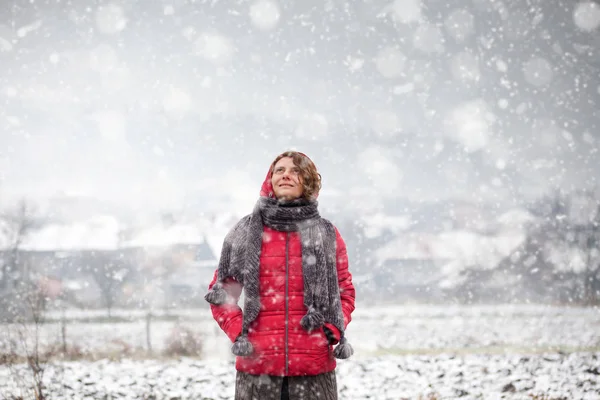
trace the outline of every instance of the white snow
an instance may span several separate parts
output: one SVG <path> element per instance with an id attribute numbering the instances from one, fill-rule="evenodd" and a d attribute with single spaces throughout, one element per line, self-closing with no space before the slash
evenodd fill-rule
<path id="1" fill-rule="evenodd" d="M 170 87 L 167 92 L 164 98 L 162 103 L 164 109 L 167 114 L 173 118 L 179 118 L 185 116 L 190 110 L 192 106 L 192 100 L 191 96 L 187 90 L 181 88 L 175 87 Z"/>
<path id="2" fill-rule="evenodd" d="M 523 69 L 524 75 L 527 82 L 535 86 L 541 87 L 549 84 L 552 80 L 554 74 L 552 65 L 545 59 L 540 57 L 533 57 L 524 64 Z"/>
<path id="3" fill-rule="evenodd" d="M 540 136 L 537 141 L 540 145 L 549 149 L 553 149 L 560 145 L 561 140 L 560 139 L 562 133 L 562 129 L 557 125 L 556 121 L 548 118 L 543 118 L 541 119 L 536 119 L 534 122 L 534 133 Z"/>
<path id="4" fill-rule="evenodd" d="M 6 88 L 4 92 L 7 97 L 15 97 L 18 93 L 17 89 L 15 87 L 11 86 L 10 86 Z"/>
<path id="5" fill-rule="evenodd" d="M 496 267 L 501 260 L 511 254 L 524 240 L 526 235 L 521 231 L 510 231 L 494 236 L 481 235 L 470 231 L 459 230 L 455 231 L 446 231 L 438 234 L 410 232 L 398 235 L 396 239 L 382 247 L 375 252 L 376 258 L 380 266 L 388 260 L 429 260 L 446 265 L 442 271 L 451 278 L 458 272 L 464 268 L 472 266 L 482 269 L 490 269 Z"/>
<path id="6" fill-rule="evenodd" d="M 7 52 L 12 50 L 13 46 L 11 42 L 9 40 L 2 36 L 0 36 L 0 53 L 2 53 Z M 1 31 L 0 34 L 2 33 Z"/>
<path id="7" fill-rule="evenodd" d="M 166 247 L 178 244 L 200 244 L 204 242 L 206 231 L 195 225 L 187 224 L 178 224 L 167 227 L 158 225 L 141 230 L 134 235 L 132 239 L 123 243 L 124 247 Z"/>
<path id="8" fill-rule="evenodd" d="M 363 66 L 365 62 L 364 58 L 359 57 L 355 57 L 348 55 L 345 60 L 344 63 L 347 67 L 349 71 L 354 72 L 359 71 Z"/>
<path id="9" fill-rule="evenodd" d="M 386 78 L 395 78 L 401 75 L 405 66 L 407 59 L 405 55 L 396 47 L 388 46 L 381 49 L 378 53 L 374 61 L 377 69 L 381 75 L 382 75 Z"/>
<path id="10" fill-rule="evenodd" d="M 596 30 L 600 25 L 600 4 L 590 1 L 585 1 L 577 4 L 574 10 L 573 15 L 574 21 L 577 26 L 582 30 L 590 32 Z"/>
<path id="11" fill-rule="evenodd" d="M 528 224 L 534 221 L 535 217 L 528 211 L 520 208 L 516 208 L 505 212 L 498 217 L 497 220 L 504 228 L 506 230 L 519 230 L 524 233 L 527 225 Z M 498 163 L 503 162 L 503 160 L 499 160 Z"/>
<path id="12" fill-rule="evenodd" d="M 90 51 L 90 66 L 92 69 L 101 73 L 107 73 L 116 68 L 119 62 L 118 56 L 114 48 L 108 44 L 103 43 L 100 44 Z"/>
<path id="13" fill-rule="evenodd" d="M 122 146 L 126 146 L 126 124 L 127 120 L 125 116 L 120 112 L 112 110 L 98 110 L 91 118 L 97 123 L 97 127 L 100 134 L 104 139 L 112 143 Z"/>
<path id="14" fill-rule="evenodd" d="M 359 306 L 346 333 L 355 350 L 352 359 L 339 361 L 336 372 L 340 399 L 381 399 L 416 398 L 434 394 L 443 399 L 501 398 L 519 400 L 542 394 L 556 398 L 597 399 L 598 354 L 597 349 L 600 344 L 600 331 L 594 328 L 600 321 L 599 310 L 536 305 L 454 306 L 381 306 L 372 308 Z M 108 396 L 130 399 L 153 396 L 157 399 L 171 399 L 177 396 L 182 399 L 230 399 L 233 395 L 235 374 L 229 341 L 216 325 L 207 309 L 199 310 L 171 310 L 172 315 L 180 315 L 185 325 L 202 334 L 205 340 L 202 359 L 182 358 L 129 359 L 126 355 L 115 361 L 103 359 L 97 361 L 51 362 L 46 371 L 47 389 L 58 398 L 70 398 L 77 396 L 98 399 Z M 85 352 L 117 352 L 129 349 L 143 350 L 145 343 L 144 310 L 115 310 L 116 315 L 141 319 L 135 321 L 118 323 L 68 322 L 67 330 L 68 343 L 75 343 Z M 159 355 L 176 322 L 154 319 L 151 326 L 153 349 Z M 0 369 L 0 392 L 6 394 L 19 390 L 14 381 L 15 372 L 3 365 Z M 41 326 L 42 347 L 58 340 L 60 328 L 56 322 Z M 95 314 L 101 316 L 101 311 L 76 313 L 69 310 L 66 318 L 88 318 Z M 61 311 L 56 311 L 51 317 L 60 319 Z M 25 374 L 24 366 L 18 366 L 18 370 Z M 0 349 L 7 342 L 0 341 Z M 505 389 L 510 385 L 515 391 Z"/>
<path id="15" fill-rule="evenodd" d="M 474 31 L 474 16 L 468 11 L 464 9 L 456 9 L 451 13 L 449 14 L 445 21 L 444 26 L 449 35 L 454 38 L 455 41 L 462 42 L 468 37 L 472 35 Z"/>
<path id="16" fill-rule="evenodd" d="M 181 29 L 181 34 L 186 40 L 191 41 L 195 38 L 196 38 L 197 32 L 196 28 L 192 26 L 187 26 Z"/>
<path id="17" fill-rule="evenodd" d="M 471 81 L 478 81 L 481 75 L 479 68 L 479 63 L 476 57 L 470 52 L 464 52 L 456 53 L 452 58 L 451 63 L 451 71 L 456 80 Z"/>
<path id="18" fill-rule="evenodd" d="M 582 138 L 584 142 L 590 145 L 592 145 L 595 143 L 596 139 L 588 132 L 584 132 Z"/>
<path id="19" fill-rule="evenodd" d="M 127 22 L 123 8 L 115 3 L 109 3 L 108 4 L 99 6 L 95 13 L 96 26 L 101 33 L 108 34 L 116 34 L 125 29 Z"/>
<path id="20" fill-rule="evenodd" d="M 17 31 L 17 37 L 22 38 L 26 37 L 30 32 L 33 32 L 39 29 L 42 25 L 42 20 L 37 20 L 27 25 L 20 27 Z"/>
<path id="21" fill-rule="evenodd" d="M 420 21 L 422 18 L 422 0 L 395 0 L 384 9 L 385 12 L 391 12 L 393 19 L 394 19 L 402 23 L 408 23 Z"/>
<path id="22" fill-rule="evenodd" d="M 507 63 L 502 60 L 496 60 L 496 67 L 498 71 L 502 72 L 506 72 L 508 69 Z"/>
<path id="23" fill-rule="evenodd" d="M 49 57 L 49 61 L 53 64 L 57 64 L 60 60 L 60 55 L 57 53 L 52 53 Z"/>
<path id="24" fill-rule="evenodd" d="M 116 249 L 118 241 L 119 222 L 113 217 L 100 215 L 89 219 L 68 225 L 64 224 L 49 224 L 44 226 L 40 229 L 33 232 L 25 238 L 21 247 L 24 250 L 49 251 L 72 250 L 105 250 Z"/>
<path id="25" fill-rule="evenodd" d="M 253 25 L 258 29 L 266 31 L 274 29 L 278 24 L 281 17 L 281 13 L 280 8 L 277 2 L 272 0 L 256 0 L 250 7 L 250 18 Z"/>
<path id="26" fill-rule="evenodd" d="M 556 271 L 561 272 L 570 272 L 581 273 L 587 269 L 587 254 L 585 254 L 583 250 L 572 247 L 564 243 L 559 242 L 557 243 L 549 243 L 544 246 L 543 253 L 544 260 L 553 264 Z"/>
<path id="27" fill-rule="evenodd" d="M 577 190 L 598 184 L 598 133 L 593 125 L 600 89 L 597 72 L 600 4 L 597 0 L 571 0 L 552 10 L 547 1 L 470 0 L 462 2 L 408 0 L 284 2 L 280 0 L 219 1 L 161 0 L 152 5 L 129 0 L 61 1 L 22 0 L 1 7 L 0 42 L 0 103 L 0 201 L 27 195 L 33 203 L 42 202 L 41 223 L 23 237 L 22 251 L 54 251 L 67 269 L 71 252 L 139 248 L 154 257 L 171 246 L 208 244 L 217 258 L 226 232 L 253 207 L 268 160 L 284 147 L 295 146 L 313 156 L 324 172 L 323 204 L 340 215 L 340 226 L 353 224 L 348 249 L 357 262 L 357 298 L 366 302 L 360 288 L 397 271 L 400 279 L 381 283 L 386 292 L 417 284 L 426 294 L 455 285 L 467 271 L 489 278 L 496 289 L 520 279 L 516 258 L 537 278 L 564 271 L 581 274 L 564 281 L 557 298 L 576 292 L 587 268 L 600 260 L 600 249 L 581 249 L 586 238 L 567 231 L 568 238 L 551 238 L 534 254 L 521 254 L 530 244 L 527 228 L 543 227 L 544 220 L 520 208 L 551 195 L 555 185 L 569 192 L 567 217 L 557 221 L 587 229 L 598 216 L 597 200 L 576 196 Z M 546 306 L 402 306 L 369 308 L 359 305 L 348 334 L 358 354 L 339 368 L 341 398 L 458 398 L 527 399 L 538 393 L 549 399 L 598 397 L 599 310 Z M 228 342 L 205 307 L 200 310 L 153 310 L 152 340 L 158 356 L 178 320 L 204 335 L 203 360 L 130 360 L 63 363 L 52 367 L 47 378 L 56 398 L 230 398 L 234 379 Z M 69 343 L 100 356 L 132 349 L 143 353 L 145 342 L 144 310 L 113 310 L 124 322 L 103 322 L 104 311 L 67 310 L 68 318 L 97 320 L 68 322 Z M 203 292 L 215 260 L 204 260 L 139 290 L 132 284 L 122 290 L 132 303 L 151 297 L 156 305 L 166 300 L 165 287 L 199 280 L 196 294 Z M 42 327 L 42 347 L 58 344 L 60 311 L 52 311 L 53 321 Z M 75 276 L 62 280 L 63 286 L 96 297 L 97 284 Z M 44 201 L 58 192 L 84 193 L 88 200 Z M 0 224 L 0 251 L 16 243 L 11 230 Z M 0 398 L 12 383 L 0 362 Z M 174 210 L 183 210 L 181 218 L 159 218 Z M 58 279 L 48 278 L 43 285 L 58 287 Z M 0 325 L 0 360 L 4 331 Z M 508 275 L 498 264 L 515 269 Z"/>
<path id="28" fill-rule="evenodd" d="M 443 34 L 439 27 L 433 24 L 423 23 L 418 26 L 413 37 L 413 46 L 417 49 L 427 54 L 434 53 L 444 53 L 444 39 Z"/>
<path id="29" fill-rule="evenodd" d="M 106 215 L 97 215 L 83 220 L 71 223 L 49 223 L 36 230 L 31 231 L 23 240 L 21 248 L 28 251 L 68 251 L 91 250 L 115 250 L 119 248 L 134 247 L 155 247 L 162 248 L 174 245 L 197 244 L 208 243 L 215 256 L 219 254 L 223 238 L 231 225 L 231 221 L 218 219 L 212 222 L 200 220 L 195 223 L 178 223 L 168 226 L 160 224 L 148 224 L 135 228 L 130 239 L 122 241 L 119 237 L 122 230 L 127 228 L 114 217 Z M 0 249 L 10 247 L 10 238 L 4 235 L 0 235 Z"/>
<path id="30" fill-rule="evenodd" d="M 376 132 L 384 137 L 392 137 L 396 135 L 401 129 L 401 124 L 400 119 L 397 113 L 390 110 L 384 109 L 375 109 L 370 111 L 369 115 L 371 128 Z"/>
<path id="31" fill-rule="evenodd" d="M 13 126 L 20 126 L 21 124 L 21 120 L 18 118 L 14 116 L 5 116 L 6 119 L 9 124 Z"/>
<path id="32" fill-rule="evenodd" d="M 540 305 L 483 305 L 479 306 L 395 305 L 365 306 L 359 303 L 347 331 L 348 337 L 356 351 L 356 358 L 369 358 L 374 355 L 396 352 L 420 353 L 468 350 L 475 352 L 504 350 L 508 352 L 529 351 L 547 351 L 553 349 L 569 348 L 582 350 L 600 345 L 600 332 L 593 328 L 600 320 L 600 312 L 592 308 L 557 307 Z M 106 310 L 66 310 L 68 342 L 91 352 L 102 354 L 124 346 L 134 349 L 144 348 L 146 343 L 145 322 L 146 310 L 112 310 L 113 315 L 130 321 L 115 323 L 87 321 L 77 322 L 77 319 L 90 319 L 106 316 Z M 206 341 L 203 352 L 204 359 L 216 360 L 230 357 L 229 341 L 216 324 L 207 308 L 199 309 L 172 309 L 167 312 L 160 309 L 153 309 L 151 340 L 154 350 L 159 352 L 164 349 L 171 331 L 177 327 L 177 322 L 172 318 L 178 316 L 179 323 L 201 334 Z M 41 326 L 40 337 L 42 347 L 56 343 L 59 339 L 61 311 L 57 310 L 46 314 L 51 321 Z M 6 345 L 5 338 L 0 335 L 0 347 Z M 6 333 L 13 332 L 16 326 L 7 327 Z"/>
<path id="33" fill-rule="evenodd" d="M 363 214 L 361 221 L 364 227 L 364 234 L 366 238 L 374 238 L 378 237 L 386 230 L 396 233 L 407 230 L 411 223 L 411 219 L 409 215 L 397 216 L 391 216 L 380 212 L 373 214 Z"/>
<path id="34" fill-rule="evenodd" d="M 359 169 L 368 181 L 370 181 L 378 194 L 385 195 L 389 195 L 395 193 L 399 190 L 402 180 L 403 174 L 398 165 L 393 161 L 391 152 L 387 149 L 380 146 L 370 146 L 359 153 L 357 162 Z"/>
<path id="35" fill-rule="evenodd" d="M 218 66 L 228 63 L 233 58 L 235 47 L 231 40 L 226 36 L 216 33 L 205 32 L 197 38 L 194 44 L 196 53 L 200 56 Z"/>
<path id="36" fill-rule="evenodd" d="M 298 127 L 296 128 L 295 133 L 297 137 L 304 138 L 312 140 L 320 140 L 327 136 L 329 131 L 329 123 L 325 115 L 318 113 L 312 113 L 307 115 L 299 121 Z"/>
<path id="37" fill-rule="evenodd" d="M 489 142 L 491 133 L 491 128 L 496 119 L 483 99 L 478 99 L 460 104 L 450 111 L 446 118 L 447 135 L 454 140 L 462 144 L 467 152 L 473 152 L 486 147 Z"/>
<path id="38" fill-rule="evenodd" d="M 172 4 L 171 6 L 170 4 L 164 6 L 163 11 L 164 15 L 172 15 L 175 13 L 175 9 Z"/>
<path id="39" fill-rule="evenodd" d="M 403 85 L 399 85 L 394 87 L 393 92 L 396 95 L 402 95 L 407 94 L 413 92 L 415 87 L 414 83 L 409 82 Z"/>
<path id="40" fill-rule="evenodd" d="M 435 82 L 437 75 L 436 71 L 431 62 L 427 60 L 417 59 L 412 62 L 412 71 L 414 71 L 412 78 L 415 85 L 420 88 L 427 90 Z M 417 96 L 418 101 L 421 101 L 427 97 L 425 96 Z M 421 104 L 424 106 L 426 104 Z"/>
<path id="41" fill-rule="evenodd" d="M 567 212 L 569 217 L 569 220 L 578 225 L 587 225 L 591 224 L 599 217 L 598 213 L 600 212 L 599 206 L 597 200 L 588 195 L 583 195 L 573 195 L 569 203 Z"/>
<path id="42" fill-rule="evenodd" d="M 523 37 L 529 37 L 533 24 L 531 13 L 527 12 L 509 10 L 503 3 L 499 3 L 504 17 L 504 20 L 502 26 L 502 31 L 505 37 L 514 41 L 522 40 Z"/>
<path id="43" fill-rule="evenodd" d="M 155 155 L 160 157 L 164 157 L 165 153 L 162 147 L 159 146 L 155 144 L 155 145 L 152 146 L 152 150 Z M 159 175 L 160 177 L 160 172 Z"/>

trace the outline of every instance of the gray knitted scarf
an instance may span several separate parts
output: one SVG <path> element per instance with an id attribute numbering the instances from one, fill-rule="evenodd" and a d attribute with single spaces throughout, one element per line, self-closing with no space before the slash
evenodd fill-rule
<path id="1" fill-rule="evenodd" d="M 232 352 L 239 356 L 250 356 L 253 352 L 253 348 L 247 337 L 249 326 L 256 318 L 260 310 L 259 275 L 260 254 L 264 226 L 283 232 L 299 232 L 301 241 L 304 290 L 304 303 L 308 311 L 301 321 L 301 326 L 308 332 L 321 328 L 325 322 L 331 323 L 340 331 L 341 340 L 334 350 L 335 357 L 342 359 L 350 357 L 354 351 L 344 336 L 344 322 L 337 276 L 336 261 L 336 236 L 335 229 L 329 221 L 320 217 L 317 202 L 299 199 L 288 202 L 266 197 L 261 197 L 254 208 L 253 213 L 241 219 L 225 238 L 217 273 L 217 281 L 204 298 L 213 305 L 220 305 L 226 303 L 227 295 L 222 283 L 228 278 L 233 277 L 243 285 L 245 296 L 242 332 L 233 345 Z"/>

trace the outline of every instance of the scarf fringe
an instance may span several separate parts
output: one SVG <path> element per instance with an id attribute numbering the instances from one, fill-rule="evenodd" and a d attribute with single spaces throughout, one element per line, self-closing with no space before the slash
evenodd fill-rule
<path id="1" fill-rule="evenodd" d="M 227 298 L 227 293 L 223 287 L 221 283 L 217 282 L 211 289 L 204 297 L 206 301 L 213 305 L 221 305 L 225 303 Z"/>
<path id="2" fill-rule="evenodd" d="M 254 351 L 253 345 L 251 343 L 248 338 L 245 334 L 238 337 L 235 342 L 232 346 L 231 350 L 234 355 L 244 357 L 250 356 Z"/>
<path id="3" fill-rule="evenodd" d="M 311 308 L 306 315 L 304 315 L 300 322 L 301 326 L 309 333 L 312 331 L 322 327 L 324 325 L 325 321 L 323 314 Z"/>
<path id="4" fill-rule="evenodd" d="M 335 358 L 340 359 L 346 359 L 350 358 L 353 354 L 354 352 L 353 348 L 344 336 L 340 339 L 340 343 L 336 346 L 333 353 L 334 353 Z"/>

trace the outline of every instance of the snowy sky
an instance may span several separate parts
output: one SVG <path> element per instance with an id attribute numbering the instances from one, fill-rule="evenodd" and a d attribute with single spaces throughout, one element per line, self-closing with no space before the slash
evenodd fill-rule
<path id="1" fill-rule="evenodd" d="M 0 197 L 8 198 L 23 194 L 39 198 L 65 193 L 85 195 L 137 207 L 163 207 L 221 202 L 251 206 L 270 161 L 282 151 L 294 147 L 313 157 L 324 178 L 324 197 L 345 195 L 389 199 L 401 197 L 426 200 L 462 197 L 501 202 L 520 202 L 558 185 L 568 187 L 597 184 L 600 167 L 600 5 L 589 1 L 557 0 L 503 1 L 481 0 L 375 0 L 278 2 L 274 0 L 242 1 L 163 0 L 151 2 L 131 0 L 99 1 L 32 0 L 28 2 L 3 2 L 0 14 Z"/>

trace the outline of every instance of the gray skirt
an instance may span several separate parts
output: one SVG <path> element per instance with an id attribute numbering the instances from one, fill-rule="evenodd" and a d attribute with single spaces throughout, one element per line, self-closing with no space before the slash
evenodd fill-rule
<path id="1" fill-rule="evenodd" d="M 292 376 L 288 377 L 289 400 L 338 400 L 335 370 L 327 373 L 314 376 Z M 238 371 L 236 376 L 235 395 L 235 400 L 280 400 L 283 381 L 283 377 L 279 376 L 261 375 L 253 375 Z"/>

